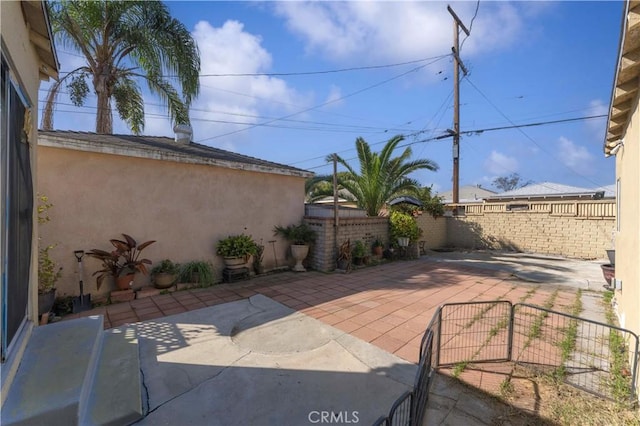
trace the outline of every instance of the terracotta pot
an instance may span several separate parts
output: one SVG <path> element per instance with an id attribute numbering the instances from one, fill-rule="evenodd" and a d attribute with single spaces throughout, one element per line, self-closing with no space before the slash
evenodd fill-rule
<path id="1" fill-rule="evenodd" d="M 224 263 L 226 268 L 229 269 L 239 269 L 243 267 L 244 267 L 247 262 L 247 258 L 245 257 L 223 257 Z"/>
<path id="2" fill-rule="evenodd" d="M 309 245 L 301 245 L 291 244 L 291 251 L 292 255 L 296 262 L 296 263 L 292 270 L 299 272 L 305 272 L 306 270 L 302 264 L 302 261 L 307 257 L 309 249 Z"/>
<path id="3" fill-rule="evenodd" d="M 117 277 L 115 281 L 116 285 L 116 287 L 120 290 L 126 290 L 131 288 L 132 287 L 135 276 L 135 274 L 128 274 L 126 275 Z"/>
<path id="4" fill-rule="evenodd" d="M 381 246 L 374 246 L 372 249 L 372 251 L 373 255 L 378 256 L 382 256 L 383 252 L 383 247 Z"/>
<path id="5" fill-rule="evenodd" d="M 154 286 L 159 289 L 165 289 L 169 288 L 175 284 L 177 280 L 177 275 L 168 273 L 156 273 L 153 278 L 154 282 Z"/>

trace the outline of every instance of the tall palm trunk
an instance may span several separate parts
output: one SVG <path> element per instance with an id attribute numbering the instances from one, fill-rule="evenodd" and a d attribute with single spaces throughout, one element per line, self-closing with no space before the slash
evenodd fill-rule
<path id="1" fill-rule="evenodd" d="M 96 132 L 100 134 L 111 134 L 113 129 L 112 114 L 110 103 L 111 94 L 108 85 L 108 73 L 103 73 L 98 75 L 94 79 L 94 87 L 97 97 Z"/>

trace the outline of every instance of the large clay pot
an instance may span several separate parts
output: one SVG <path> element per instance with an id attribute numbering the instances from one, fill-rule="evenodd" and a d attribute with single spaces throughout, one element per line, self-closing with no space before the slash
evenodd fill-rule
<path id="1" fill-rule="evenodd" d="M 296 263 L 292 270 L 299 272 L 306 272 L 306 270 L 302 264 L 302 261 L 307 257 L 309 249 L 309 245 L 303 245 L 291 244 L 291 252 L 294 259 L 295 259 Z"/>
<path id="2" fill-rule="evenodd" d="M 375 246 L 372 248 L 372 252 L 374 256 L 381 257 L 383 253 L 383 247 L 381 246 Z"/>
<path id="3" fill-rule="evenodd" d="M 132 287 L 135 276 L 135 274 L 129 274 L 121 276 L 120 276 L 116 278 L 115 283 L 116 283 L 116 287 L 120 290 L 127 290 L 131 288 Z"/>
<path id="4" fill-rule="evenodd" d="M 247 262 L 247 258 L 245 257 L 223 257 L 224 263 L 226 268 L 229 269 L 239 269 L 244 267 Z"/>
<path id="5" fill-rule="evenodd" d="M 177 280 L 177 274 L 164 273 L 158 273 L 154 274 L 154 286 L 159 289 L 165 289 L 169 288 L 175 284 Z"/>

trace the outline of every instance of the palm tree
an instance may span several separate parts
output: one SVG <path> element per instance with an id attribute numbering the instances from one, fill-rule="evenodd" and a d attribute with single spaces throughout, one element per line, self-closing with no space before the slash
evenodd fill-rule
<path id="1" fill-rule="evenodd" d="M 368 143 L 362 137 L 356 138 L 356 146 L 360 168 L 359 174 L 348 164 L 346 160 L 337 155 L 336 161 L 346 168 L 346 172 L 338 174 L 338 182 L 340 186 L 350 192 L 355 198 L 359 207 L 365 209 L 369 216 L 377 216 L 384 205 L 393 198 L 404 193 L 412 193 L 419 188 L 419 182 L 407 176 L 411 173 L 423 169 L 438 171 L 438 165 L 430 159 L 420 159 L 412 161 L 408 161 L 412 154 L 411 148 L 407 146 L 400 156 L 392 158 L 392 154 L 400 142 L 404 140 L 403 135 L 397 135 L 387 141 L 380 153 L 372 152 Z M 326 161 L 333 161 L 333 156 L 328 156 Z"/>
<path id="2" fill-rule="evenodd" d="M 188 107 L 199 91 L 200 58 L 196 42 L 183 24 L 170 16 L 168 8 L 162 3 L 155 1 L 112 1 L 108 0 L 72 1 L 62 0 L 50 4 L 52 25 L 55 34 L 64 47 L 78 51 L 86 59 L 86 64 L 68 73 L 50 88 L 43 115 L 42 127 L 47 130 L 53 129 L 53 111 L 61 85 L 66 81 L 72 102 L 77 106 L 83 105 L 89 92 L 87 80 L 91 81 L 97 100 L 96 133 L 112 133 L 112 118 L 111 101 L 113 100 L 119 115 L 127 124 L 133 133 L 140 134 L 144 128 L 144 103 L 138 82 L 144 79 L 150 91 L 162 100 L 175 124 L 189 124 Z M 168 79 L 174 79 L 181 90 L 182 96 Z"/>

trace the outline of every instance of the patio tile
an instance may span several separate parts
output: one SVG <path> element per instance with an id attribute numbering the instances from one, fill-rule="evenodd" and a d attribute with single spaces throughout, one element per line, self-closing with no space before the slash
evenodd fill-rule
<path id="1" fill-rule="evenodd" d="M 109 319 L 112 323 L 117 322 L 121 320 L 125 320 L 129 322 L 137 322 L 138 320 L 137 316 L 131 311 L 132 312 L 114 313 L 115 314 L 109 313 Z"/>
<path id="2" fill-rule="evenodd" d="M 372 341 L 371 343 L 391 353 L 393 353 L 406 344 L 400 340 L 384 334 L 377 338 Z"/>
<path id="3" fill-rule="evenodd" d="M 180 313 L 186 312 L 186 309 L 182 307 L 175 307 L 177 308 L 166 309 L 168 310 L 163 310 L 164 315 L 167 316 L 168 316 Z"/>
<path id="4" fill-rule="evenodd" d="M 420 334 L 422 333 L 409 330 L 400 326 L 388 331 L 385 335 L 395 338 L 405 343 L 409 342 Z"/>
<path id="5" fill-rule="evenodd" d="M 366 327 L 362 327 L 357 329 L 350 333 L 352 335 L 361 339 L 365 341 L 370 342 L 376 339 L 381 336 L 381 333 L 373 329 Z"/>
<path id="6" fill-rule="evenodd" d="M 352 321 L 348 320 L 345 320 L 333 325 L 337 328 L 347 333 L 351 333 L 353 331 L 362 327 L 361 325 Z"/>

